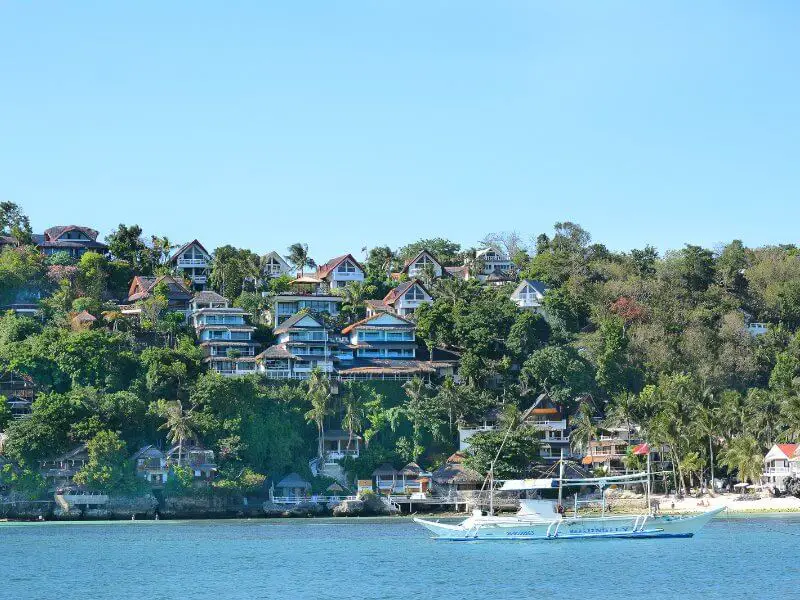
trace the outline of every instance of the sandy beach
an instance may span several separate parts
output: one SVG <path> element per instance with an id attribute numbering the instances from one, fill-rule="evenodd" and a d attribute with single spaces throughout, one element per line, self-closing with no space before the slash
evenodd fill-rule
<path id="1" fill-rule="evenodd" d="M 746 513 L 757 512 L 761 513 L 772 512 L 800 512 L 800 498 L 794 497 L 784 497 L 778 498 L 768 497 L 756 499 L 755 495 L 745 496 L 747 500 L 740 500 L 740 495 L 735 493 L 730 494 L 718 494 L 714 497 L 705 496 L 701 499 L 705 505 L 699 506 L 700 499 L 689 497 L 679 500 L 674 500 L 669 497 L 655 496 L 661 503 L 660 508 L 663 513 L 671 513 L 700 512 L 721 506 L 727 506 L 729 513 Z"/>

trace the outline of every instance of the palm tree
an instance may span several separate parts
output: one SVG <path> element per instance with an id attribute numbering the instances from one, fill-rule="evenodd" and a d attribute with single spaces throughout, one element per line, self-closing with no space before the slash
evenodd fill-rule
<path id="1" fill-rule="evenodd" d="M 427 422 L 427 427 L 433 435 L 437 435 L 438 428 L 437 420 L 426 410 L 425 401 L 427 397 L 426 392 L 427 385 L 423 379 L 418 376 L 416 376 L 409 380 L 402 386 L 408 399 L 404 407 L 403 411 L 408 418 L 412 425 L 413 433 L 413 460 L 417 461 L 421 444 L 422 432 Z"/>
<path id="2" fill-rule="evenodd" d="M 289 254 L 285 256 L 287 260 L 299 273 L 302 278 L 303 270 L 305 267 L 314 268 L 316 265 L 315 261 L 309 257 L 309 249 L 308 244 L 298 242 L 291 245 L 288 249 Z"/>
<path id="3" fill-rule="evenodd" d="M 441 410 L 447 412 L 448 416 L 448 429 L 451 436 L 454 434 L 454 428 L 455 414 L 461 403 L 461 398 L 457 387 L 452 376 L 447 376 L 440 386 L 435 398 L 437 404 Z"/>
<path id="4" fill-rule="evenodd" d="M 346 391 L 343 398 L 343 411 L 342 428 L 348 432 L 348 439 L 347 450 L 349 451 L 355 433 L 361 430 L 363 426 L 364 414 L 365 409 L 363 399 L 358 393 L 354 382 L 346 382 Z"/>
<path id="5" fill-rule="evenodd" d="M 172 443 L 178 443 L 178 465 L 181 467 L 184 441 L 195 437 L 194 426 L 194 417 L 191 409 L 188 411 L 184 410 L 183 405 L 180 400 L 159 400 L 157 406 L 158 413 L 165 419 L 165 423 L 161 425 L 160 430 L 167 430 L 167 439 Z"/>
<path id="6" fill-rule="evenodd" d="M 717 434 L 719 429 L 719 425 L 717 417 L 717 411 L 707 405 L 697 407 L 693 421 L 699 435 L 708 438 L 709 459 L 711 486 L 711 490 L 713 493 L 715 476 L 714 467 L 714 460 L 713 441 Z"/>
<path id="7" fill-rule="evenodd" d="M 691 490 L 693 482 L 692 474 L 697 473 L 698 475 L 702 472 L 704 465 L 704 461 L 698 452 L 688 452 L 683 458 L 681 462 L 681 470 L 688 475 L 689 481 L 689 489 Z"/>
<path id="8" fill-rule="evenodd" d="M 363 282 L 353 281 L 348 283 L 342 288 L 336 288 L 333 292 L 343 298 L 341 312 L 351 315 L 354 320 L 362 319 L 365 314 L 365 301 L 369 294 L 368 285 Z"/>
<path id="9" fill-rule="evenodd" d="M 800 381 L 792 384 L 791 394 L 783 400 L 780 411 L 782 420 L 785 426 L 785 430 L 783 434 L 784 439 L 794 442 L 800 438 Z"/>
<path id="10" fill-rule="evenodd" d="M 738 479 L 743 483 L 747 481 L 754 483 L 759 479 L 762 472 L 763 462 L 763 452 L 756 439 L 750 436 L 746 436 L 742 435 L 732 440 L 727 449 L 722 452 L 720 463 L 731 470 L 735 469 L 738 473 Z"/>
<path id="11" fill-rule="evenodd" d="M 597 437 L 598 433 L 598 429 L 593 420 L 593 410 L 590 404 L 586 402 L 582 404 L 577 412 L 573 425 L 573 430 L 570 435 L 570 445 L 572 450 L 584 454 L 588 454 L 591 441 Z"/>
<path id="12" fill-rule="evenodd" d="M 311 372 L 309 378 L 306 383 L 307 388 L 306 397 L 311 405 L 311 409 L 304 414 L 308 422 L 314 422 L 318 430 L 318 454 L 319 458 L 324 458 L 324 425 L 326 417 L 332 413 L 331 409 L 329 405 L 330 395 L 330 382 L 326 375 L 316 366 Z"/>

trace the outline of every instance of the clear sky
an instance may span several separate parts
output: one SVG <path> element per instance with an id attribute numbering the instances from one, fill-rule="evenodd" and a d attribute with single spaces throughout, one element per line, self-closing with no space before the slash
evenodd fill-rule
<path id="1" fill-rule="evenodd" d="M 750 245 L 798 241 L 800 226 L 800 3 L 789 1 L 556 2 L 514 1 L 246 1 L 28 2 L 0 1 L 0 198 L 22 204 L 37 231 L 56 224 L 86 224 L 107 233 L 119 223 L 136 223 L 177 243 L 197 237 L 211 249 L 225 242 L 263 252 L 305 240 L 317 260 L 379 244 L 397 245 L 438 234 L 471 246 L 487 232 L 512 230 L 534 237 L 560 220 L 575 220 L 612 249 L 624 250 L 650 243 L 662 250 L 693 242 L 709 246 L 738 237 Z"/>

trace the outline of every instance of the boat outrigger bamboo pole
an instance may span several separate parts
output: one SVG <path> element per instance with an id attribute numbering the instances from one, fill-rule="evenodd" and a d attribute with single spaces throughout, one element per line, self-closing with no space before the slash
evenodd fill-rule
<path id="1" fill-rule="evenodd" d="M 646 508 L 648 515 L 651 510 L 651 504 L 650 500 L 651 492 L 651 462 L 650 449 L 648 444 L 647 449 L 647 470 L 646 493 Z"/>
<path id="2" fill-rule="evenodd" d="M 562 507 L 563 489 L 562 485 L 562 481 L 564 477 L 564 452 L 562 447 L 560 452 L 559 467 L 558 492 L 558 507 Z"/>

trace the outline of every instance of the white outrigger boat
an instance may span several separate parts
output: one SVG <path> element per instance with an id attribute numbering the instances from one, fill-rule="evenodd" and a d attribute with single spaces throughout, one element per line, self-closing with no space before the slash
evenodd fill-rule
<path id="1" fill-rule="evenodd" d="M 520 510 L 514 515 L 493 515 L 493 485 L 490 486 L 490 507 L 487 515 L 479 509 L 474 510 L 472 516 L 457 524 L 451 524 L 417 518 L 413 520 L 431 531 L 437 539 L 459 541 L 482 540 L 548 540 L 614 538 L 682 538 L 691 537 L 726 507 L 721 507 L 689 516 L 655 515 L 650 508 L 650 476 L 648 448 L 648 469 L 646 473 L 586 479 L 563 479 L 563 461 L 560 461 L 560 475 L 558 479 L 519 480 L 506 482 L 500 490 L 539 490 L 558 487 L 559 501 L 520 499 Z M 612 485 L 624 485 L 633 483 L 646 483 L 647 511 L 640 514 L 607 515 L 603 488 Z M 600 490 L 602 505 L 601 516 L 579 516 L 577 494 L 573 516 L 567 516 L 561 504 L 562 487 L 597 486 Z"/>
<path id="2" fill-rule="evenodd" d="M 449 524 L 417 518 L 413 520 L 425 527 L 438 539 L 467 541 L 472 540 L 550 540 L 561 539 L 691 537 L 725 507 L 721 507 L 691 516 L 654 515 L 647 513 L 636 515 L 621 515 L 594 517 L 569 517 L 555 512 L 555 502 L 539 500 L 520 500 L 521 508 L 517 514 L 506 516 L 483 515 L 480 510 L 459 524 Z"/>

